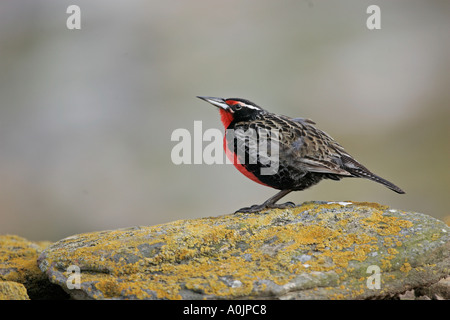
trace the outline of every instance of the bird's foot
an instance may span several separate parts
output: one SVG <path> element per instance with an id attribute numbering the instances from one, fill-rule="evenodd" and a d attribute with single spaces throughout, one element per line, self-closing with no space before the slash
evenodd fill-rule
<path id="1" fill-rule="evenodd" d="M 260 205 L 254 205 L 249 207 L 245 207 L 238 210 L 234 213 L 253 213 L 268 209 L 282 209 L 295 207 L 295 203 L 291 202 L 285 202 L 287 203 L 277 204 L 268 204 L 268 205 L 264 203 Z"/>

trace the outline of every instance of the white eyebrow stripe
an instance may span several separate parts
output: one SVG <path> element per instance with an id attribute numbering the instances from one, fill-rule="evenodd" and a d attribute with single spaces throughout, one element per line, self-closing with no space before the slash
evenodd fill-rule
<path id="1" fill-rule="evenodd" d="M 239 102 L 239 104 L 243 106 L 244 107 L 245 107 L 256 110 L 261 110 L 260 108 L 250 105 L 246 104 L 242 102 Z"/>

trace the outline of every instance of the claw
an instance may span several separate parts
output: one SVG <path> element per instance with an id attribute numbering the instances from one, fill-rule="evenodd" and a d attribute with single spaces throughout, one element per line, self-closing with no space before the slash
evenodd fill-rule
<path id="1" fill-rule="evenodd" d="M 262 210 L 267 208 L 266 206 L 262 205 L 253 205 L 249 207 L 245 207 L 238 210 L 234 213 L 253 213 L 258 212 Z"/>
<path id="2" fill-rule="evenodd" d="M 291 202 L 285 202 L 287 203 L 279 204 L 275 204 L 267 205 L 263 204 L 259 205 L 253 205 L 249 207 L 245 207 L 238 210 L 234 213 L 253 213 L 268 209 L 280 209 L 291 208 L 295 207 L 295 203 Z"/>

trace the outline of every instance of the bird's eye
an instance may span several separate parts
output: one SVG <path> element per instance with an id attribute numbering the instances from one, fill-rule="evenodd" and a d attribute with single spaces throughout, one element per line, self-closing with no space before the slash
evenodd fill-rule
<path id="1" fill-rule="evenodd" d="M 242 106 L 238 104 L 236 105 L 235 106 L 235 110 L 237 110 L 238 111 L 242 109 Z"/>

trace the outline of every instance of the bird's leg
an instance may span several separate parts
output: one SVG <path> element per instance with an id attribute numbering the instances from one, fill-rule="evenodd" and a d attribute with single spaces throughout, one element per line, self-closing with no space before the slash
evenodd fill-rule
<path id="1" fill-rule="evenodd" d="M 281 204 L 276 204 L 277 201 L 291 192 L 293 191 L 289 189 L 286 190 L 282 190 L 264 202 L 263 204 L 259 205 L 254 205 L 250 207 L 241 208 L 234 213 L 236 213 L 240 212 L 245 213 L 252 213 L 260 211 L 264 209 L 277 208 L 283 209 L 284 208 L 293 207 L 296 205 L 292 202 L 288 202 Z"/>

